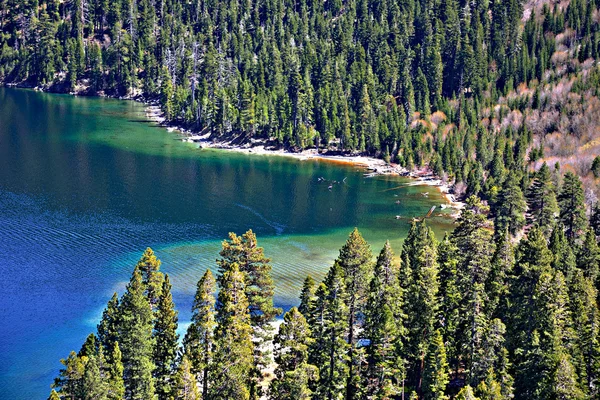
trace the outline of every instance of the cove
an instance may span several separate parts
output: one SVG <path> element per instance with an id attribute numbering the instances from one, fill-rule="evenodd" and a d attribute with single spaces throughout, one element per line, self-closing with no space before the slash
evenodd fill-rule
<path id="1" fill-rule="evenodd" d="M 114 291 L 122 292 L 136 261 L 148 245 L 153 248 L 162 262 L 161 270 L 171 276 L 181 327 L 188 321 L 196 283 L 206 268 L 214 268 L 221 242 L 231 230 L 239 234 L 253 228 L 267 256 L 272 258 L 277 304 L 285 309 L 297 304 L 300 286 L 307 274 L 321 280 L 352 228 L 358 227 L 377 254 L 387 238 L 398 255 L 412 218 L 425 216 L 431 207 L 447 202 L 435 188 L 412 185 L 409 179 L 392 176 L 365 177 L 363 168 L 316 160 L 300 161 L 286 157 L 249 155 L 224 151 L 199 149 L 196 144 L 182 142 L 176 134 L 155 126 L 146 119 L 143 105 L 129 101 L 56 95 L 0 87 L 0 270 L 3 279 L 0 301 L 0 384 L 5 399 L 45 399 L 63 358 L 79 347 L 89 332 L 93 332 L 104 307 Z M 447 216 L 434 216 L 427 221 L 439 237 L 452 227 L 452 219 Z"/>

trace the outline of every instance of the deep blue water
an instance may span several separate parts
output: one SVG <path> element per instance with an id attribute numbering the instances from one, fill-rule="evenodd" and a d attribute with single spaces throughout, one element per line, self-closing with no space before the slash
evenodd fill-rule
<path id="1" fill-rule="evenodd" d="M 273 262 L 277 304 L 286 308 L 296 303 L 300 284 L 308 272 L 319 279 L 328 268 L 352 227 L 358 226 L 377 252 L 387 237 L 398 251 L 412 216 L 421 216 L 444 199 L 434 189 L 408 185 L 410 181 L 392 177 L 365 178 L 363 169 L 317 161 L 302 162 L 284 157 L 252 156 L 197 148 L 194 144 L 182 143 L 175 134 L 145 122 L 143 106 L 132 102 L 102 99 L 79 98 L 0 88 L 0 270 L 3 279 L 0 296 L 0 387 L 4 399 L 45 399 L 60 366 L 59 359 L 78 349 L 88 333 L 94 331 L 104 306 L 114 291 L 121 293 L 136 261 L 146 247 L 151 246 L 163 262 L 162 270 L 171 276 L 182 325 L 188 320 L 195 284 L 206 268 L 213 268 L 221 242 L 230 230 L 240 234 L 252 227 Z M 449 228 L 450 219 L 435 217 L 431 222 L 438 233 Z"/>

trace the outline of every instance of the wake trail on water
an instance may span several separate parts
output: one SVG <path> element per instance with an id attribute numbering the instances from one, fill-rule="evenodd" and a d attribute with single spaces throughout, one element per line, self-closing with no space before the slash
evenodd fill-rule
<path id="1" fill-rule="evenodd" d="M 275 230 L 277 237 L 283 234 L 285 230 L 286 226 L 284 225 L 268 219 L 258 212 L 249 206 L 237 203 L 235 205 L 252 213 L 268 226 Z"/>

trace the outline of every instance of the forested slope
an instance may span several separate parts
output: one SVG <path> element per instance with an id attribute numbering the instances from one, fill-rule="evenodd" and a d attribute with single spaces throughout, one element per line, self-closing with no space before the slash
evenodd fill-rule
<path id="1" fill-rule="evenodd" d="M 439 175 L 447 174 L 459 183 L 469 181 L 469 171 L 480 170 L 486 179 L 498 152 L 506 168 L 525 171 L 531 162 L 544 157 L 572 165 L 581 176 L 586 176 L 599 149 L 598 92 L 600 74 L 596 63 L 600 50 L 600 28 L 597 0 L 549 1 L 379 0 L 320 1 L 258 0 L 183 0 L 0 0 L 0 79 L 7 82 L 31 84 L 56 90 L 159 98 L 167 119 L 222 140 L 244 142 L 257 138 L 285 148 L 329 147 L 381 156 L 408 167 L 430 165 Z"/>

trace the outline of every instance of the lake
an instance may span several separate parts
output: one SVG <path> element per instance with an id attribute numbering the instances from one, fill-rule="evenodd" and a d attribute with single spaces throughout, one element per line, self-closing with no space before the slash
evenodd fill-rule
<path id="1" fill-rule="evenodd" d="M 0 271 L 3 277 L 0 305 L 0 388 L 5 399 L 47 399 L 52 381 L 61 366 L 58 359 L 66 357 L 71 349 L 78 351 L 86 336 L 94 331 L 105 305 L 114 291 L 122 292 L 135 264 L 146 247 L 151 246 L 162 261 L 162 271 L 170 275 L 182 326 L 189 320 L 195 284 L 207 268 L 214 268 L 221 242 L 230 231 L 240 234 L 251 228 L 272 261 L 277 305 L 287 308 L 298 303 L 299 288 L 307 274 L 321 280 L 354 226 L 358 227 L 377 254 L 387 238 L 398 255 L 412 218 L 424 216 L 432 206 L 447 202 L 435 188 L 412 185 L 409 179 L 390 176 L 366 177 L 363 168 L 316 160 L 300 161 L 287 157 L 250 155 L 220 150 L 199 149 L 196 144 L 182 142 L 176 134 L 154 125 L 146 119 L 144 106 L 136 102 L 39 93 L 34 91 L 0 88 Z M 439 236 L 452 227 L 452 218 L 437 216 L 428 221 Z"/>

